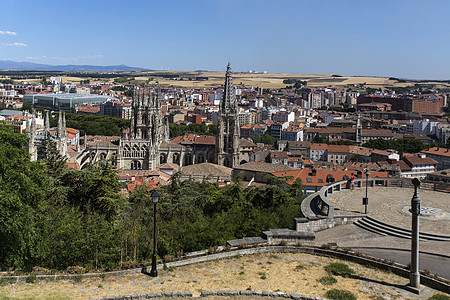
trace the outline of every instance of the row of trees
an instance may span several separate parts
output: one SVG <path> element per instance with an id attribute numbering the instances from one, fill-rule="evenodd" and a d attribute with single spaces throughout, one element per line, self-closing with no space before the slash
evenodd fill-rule
<path id="1" fill-rule="evenodd" d="M 72 128 L 80 130 L 80 134 L 82 135 L 86 134 L 91 135 L 122 136 L 122 130 L 129 127 L 130 121 L 126 119 L 117 118 L 104 115 L 86 115 L 80 114 L 66 113 L 66 126 Z M 58 118 L 57 114 L 54 118 L 50 118 L 50 126 L 54 127 L 57 126 Z"/>
<path id="2" fill-rule="evenodd" d="M 419 140 L 415 139 L 405 139 L 387 140 L 379 138 L 381 139 L 375 139 L 371 140 L 363 145 L 365 147 L 377 149 L 382 150 L 393 149 L 398 151 L 402 153 L 416 153 L 428 148 L 437 146 L 438 147 L 445 147 L 450 148 L 450 138 L 446 144 L 442 143 L 434 144 L 426 144 Z"/>
<path id="3" fill-rule="evenodd" d="M 217 126 L 212 124 L 196 124 L 192 123 L 188 125 L 180 125 L 172 123 L 169 123 L 170 138 L 175 137 L 183 135 L 187 133 L 195 133 L 200 135 L 204 135 L 215 136 L 217 132 Z"/>
<path id="4" fill-rule="evenodd" d="M 145 186 L 138 188 L 126 198 L 120 192 L 123 187 L 119 181 L 115 170 L 106 162 L 80 170 L 65 169 L 63 160 L 52 141 L 45 145 L 45 160 L 32 162 L 24 149 L 26 138 L 22 135 L 14 133 L 9 126 L 0 123 L 0 241 L 0 270 L 14 269 L 31 270 L 34 266 L 63 270 L 70 266 L 78 265 L 90 269 L 111 269 L 148 260 L 151 256 L 153 209 L 149 192 Z M 293 218 L 300 216 L 300 204 L 303 198 L 299 183 L 290 186 L 275 178 L 265 187 L 246 188 L 238 182 L 220 188 L 214 183 L 188 181 L 181 182 L 176 174 L 169 185 L 159 189 L 161 197 L 157 215 L 158 231 L 158 255 L 162 257 L 224 244 L 227 240 L 247 236 L 259 235 L 262 230 L 279 227 L 291 227 Z"/>

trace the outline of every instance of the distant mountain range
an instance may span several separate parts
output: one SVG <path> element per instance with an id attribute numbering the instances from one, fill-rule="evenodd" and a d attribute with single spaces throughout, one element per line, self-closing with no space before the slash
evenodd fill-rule
<path id="1" fill-rule="evenodd" d="M 84 65 L 51 65 L 34 63 L 26 62 L 18 62 L 6 60 L 0 60 L 0 70 L 18 70 L 41 71 L 67 71 L 65 72 L 74 71 L 78 72 L 82 71 L 105 72 L 135 71 L 149 71 L 149 69 L 134 67 L 127 66 L 122 64 L 114 66 L 106 66 Z"/>

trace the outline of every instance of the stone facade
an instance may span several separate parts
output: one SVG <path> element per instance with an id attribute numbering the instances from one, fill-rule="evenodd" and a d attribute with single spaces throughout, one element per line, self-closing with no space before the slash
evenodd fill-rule
<path id="1" fill-rule="evenodd" d="M 239 137 L 240 131 L 238 119 L 238 105 L 232 83 L 232 77 L 230 64 L 228 64 L 226 73 L 224 93 L 219 109 L 218 118 L 218 130 L 216 138 L 216 144 L 217 164 L 232 168 L 239 165 Z"/>
<path id="2" fill-rule="evenodd" d="M 168 142 L 169 136 L 168 125 L 163 123 L 160 95 L 160 91 L 148 90 L 144 87 L 135 89 L 134 93 L 130 126 L 130 135 L 120 140 L 119 149 L 119 159 L 118 164 L 119 168 L 135 170 L 154 170 L 159 166 L 160 162 L 159 151 L 160 153 L 160 147 L 163 142 Z"/>

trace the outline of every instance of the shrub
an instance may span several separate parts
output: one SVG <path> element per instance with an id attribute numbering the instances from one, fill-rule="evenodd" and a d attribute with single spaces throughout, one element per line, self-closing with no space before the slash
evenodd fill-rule
<path id="1" fill-rule="evenodd" d="M 86 272 L 86 269 L 84 267 L 78 266 L 70 266 L 67 268 L 67 272 L 70 274 L 82 274 Z"/>
<path id="2" fill-rule="evenodd" d="M 78 283 L 82 281 L 83 277 L 82 275 L 78 275 L 74 278 L 74 282 Z"/>
<path id="3" fill-rule="evenodd" d="M 267 279 L 266 274 L 263 272 L 259 272 L 258 274 L 260 275 L 260 279 L 265 280 Z"/>
<path id="4" fill-rule="evenodd" d="M 164 262 L 171 262 L 175 261 L 175 256 L 171 255 L 165 255 L 164 258 Z"/>
<path id="5" fill-rule="evenodd" d="M 11 284 L 16 282 L 16 279 L 12 278 L 4 278 L 0 277 L 0 286 L 5 286 L 3 285 Z"/>
<path id="6" fill-rule="evenodd" d="M 343 263 L 332 263 L 328 265 L 324 267 L 324 268 L 327 273 L 339 276 L 348 277 L 355 274 L 355 271 L 352 269 L 347 265 Z"/>
<path id="7" fill-rule="evenodd" d="M 45 275 L 51 275 L 52 273 L 52 271 L 48 269 L 37 266 L 33 267 L 33 272 L 34 274 Z"/>
<path id="8" fill-rule="evenodd" d="M 427 299 L 430 300 L 450 300 L 450 297 L 446 295 L 442 294 L 435 294 L 431 297 Z"/>
<path id="9" fill-rule="evenodd" d="M 336 283 L 337 283 L 337 279 L 335 277 L 331 276 L 326 276 L 319 278 L 317 281 L 322 284 L 325 285 L 332 285 Z"/>
<path id="10" fill-rule="evenodd" d="M 295 267 L 295 271 L 299 271 L 305 269 L 305 266 L 301 264 L 300 264 Z"/>
<path id="11" fill-rule="evenodd" d="M 36 274 L 31 274 L 30 276 L 26 278 L 26 283 L 35 283 L 36 281 Z"/>
<path id="12" fill-rule="evenodd" d="M 349 291 L 343 290 L 334 289 L 326 292 L 326 297 L 330 299 L 337 300 L 355 300 L 357 299 L 355 295 Z"/>

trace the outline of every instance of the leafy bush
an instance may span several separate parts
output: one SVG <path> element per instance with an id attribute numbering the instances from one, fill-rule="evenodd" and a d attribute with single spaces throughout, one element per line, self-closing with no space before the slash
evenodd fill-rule
<path id="1" fill-rule="evenodd" d="M 12 278 L 4 278 L 0 276 L 0 286 L 5 286 L 3 285 L 11 284 L 16 282 L 16 279 Z"/>
<path id="2" fill-rule="evenodd" d="M 322 284 L 325 285 L 332 285 L 336 283 L 337 283 L 337 279 L 335 277 L 331 276 L 326 276 L 319 278 L 317 281 Z"/>
<path id="3" fill-rule="evenodd" d="M 37 274 L 32 274 L 26 278 L 26 283 L 35 283 L 37 278 L 36 275 Z"/>
<path id="4" fill-rule="evenodd" d="M 326 297 L 330 299 L 337 300 L 355 300 L 357 299 L 355 295 L 349 291 L 343 290 L 334 289 L 326 292 Z"/>
<path id="5" fill-rule="evenodd" d="M 83 277 L 82 275 L 78 275 L 74 278 L 74 282 L 78 283 L 82 281 Z"/>
<path id="6" fill-rule="evenodd" d="M 355 274 L 355 271 L 352 269 L 347 265 L 343 263 L 332 263 L 328 265 L 324 267 L 324 268 L 327 273 L 339 276 L 348 277 Z"/>
<path id="7" fill-rule="evenodd" d="M 84 267 L 78 266 L 71 266 L 67 268 L 67 272 L 70 274 L 81 274 L 86 273 L 86 271 Z"/>

